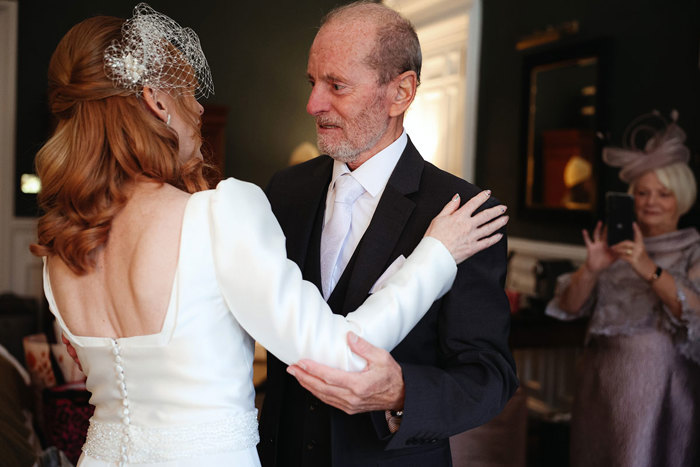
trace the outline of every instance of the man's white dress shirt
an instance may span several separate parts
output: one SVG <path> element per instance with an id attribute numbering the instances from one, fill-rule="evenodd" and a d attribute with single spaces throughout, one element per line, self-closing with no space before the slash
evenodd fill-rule
<path id="1" fill-rule="evenodd" d="M 365 191 L 355 202 L 352 209 L 352 216 L 350 230 L 338 257 L 338 263 L 333 274 L 333 285 L 337 283 L 371 221 L 387 182 L 407 144 L 407 137 L 405 129 L 398 139 L 365 162 L 352 172 L 344 162 L 334 161 L 332 177 L 327 194 L 323 226 L 325 227 L 333 213 L 335 197 L 335 182 L 342 175 L 349 172 L 352 177 L 361 184 Z"/>

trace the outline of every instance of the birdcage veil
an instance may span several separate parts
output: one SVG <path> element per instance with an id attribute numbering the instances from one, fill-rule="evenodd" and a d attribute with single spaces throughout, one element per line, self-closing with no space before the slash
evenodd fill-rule
<path id="1" fill-rule="evenodd" d="M 115 86 L 133 90 L 138 93 L 146 86 L 182 95 L 189 94 L 197 98 L 207 97 L 215 92 L 210 70 L 198 37 L 192 29 L 182 27 L 172 19 L 165 15 L 156 11 L 145 3 L 140 3 L 134 7 L 132 18 L 126 20 L 122 28 L 122 37 L 107 47 L 104 54 L 105 74 L 114 81 Z"/>
<path id="2" fill-rule="evenodd" d="M 622 181 L 630 183 L 636 179 L 645 172 L 679 162 L 687 163 L 690 158 L 690 151 L 685 144 L 686 134 L 677 124 L 678 112 L 673 110 L 669 121 L 657 111 L 650 112 L 639 116 L 630 123 L 625 131 L 623 138 L 623 147 L 604 147 L 602 156 L 604 161 L 609 165 L 621 168 L 619 176 Z"/>

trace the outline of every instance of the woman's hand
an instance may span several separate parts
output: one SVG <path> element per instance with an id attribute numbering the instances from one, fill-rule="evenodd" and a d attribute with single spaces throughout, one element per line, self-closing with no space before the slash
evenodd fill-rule
<path id="1" fill-rule="evenodd" d="M 634 240 L 625 240 L 618 243 L 611 248 L 616 257 L 630 264 L 638 275 L 647 281 L 654 272 L 656 268 L 656 264 L 651 260 L 646 251 L 643 240 L 643 236 L 637 222 L 633 223 L 634 236 Z"/>
<path id="2" fill-rule="evenodd" d="M 606 231 L 603 227 L 601 221 L 598 221 L 593 231 L 592 238 L 586 230 L 582 231 L 583 238 L 587 249 L 587 256 L 585 266 L 590 272 L 596 275 L 603 270 L 610 266 L 616 258 L 607 244 L 606 238 Z"/>
<path id="3" fill-rule="evenodd" d="M 433 237 L 442 242 L 451 253 L 457 265 L 473 255 L 491 246 L 499 241 L 503 235 L 495 232 L 505 226 L 510 218 L 502 215 L 507 209 L 503 204 L 482 211 L 476 214 L 472 215 L 482 204 L 488 200 L 491 194 L 490 190 L 485 190 L 475 196 L 458 209 L 460 201 L 459 194 L 454 197 L 433 220 L 424 235 Z"/>

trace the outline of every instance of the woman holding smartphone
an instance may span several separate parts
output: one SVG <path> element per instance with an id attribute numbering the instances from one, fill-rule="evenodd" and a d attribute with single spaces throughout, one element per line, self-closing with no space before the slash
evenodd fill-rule
<path id="1" fill-rule="evenodd" d="M 700 236 L 695 228 L 678 229 L 679 218 L 691 209 L 696 197 L 696 182 L 688 165 L 689 151 L 684 144 L 685 134 L 675 123 L 675 119 L 650 138 L 642 150 L 606 148 L 602 157 L 610 165 L 621 167 L 620 178 L 630 184 L 629 191 L 634 197 L 633 237 L 609 246 L 601 221 L 591 234 L 584 230 L 583 237 L 587 250 L 587 260 L 576 272 L 560 277 L 555 296 L 548 305 L 546 313 L 560 319 L 573 319 L 590 314 L 587 343 L 579 373 L 571 426 L 571 466 L 681 466 L 700 465 L 700 419 L 693 414 L 700 408 Z M 631 126 L 631 139 L 636 140 L 640 128 L 649 129 L 637 119 Z"/>

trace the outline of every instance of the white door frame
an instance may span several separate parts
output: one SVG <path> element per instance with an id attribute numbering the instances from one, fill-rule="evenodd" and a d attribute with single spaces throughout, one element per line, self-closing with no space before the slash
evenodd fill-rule
<path id="1" fill-rule="evenodd" d="M 40 297 L 42 293 L 41 288 L 41 261 L 31 255 L 28 249 L 30 243 L 35 240 L 36 218 L 15 218 L 15 149 L 17 74 L 17 44 L 18 2 L 11 0 L 0 0 L 0 293 L 11 292 L 19 295 Z"/>
<path id="2" fill-rule="evenodd" d="M 0 237 L 0 292 L 9 291 L 11 280 L 11 225 L 14 215 L 15 146 L 16 92 L 17 25 L 17 3 L 13 1 L 0 1 L 0 173 Z"/>
<path id="3" fill-rule="evenodd" d="M 449 101 L 450 109 L 445 109 L 445 114 L 450 113 L 448 128 L 441 131 L 449 139 L 444 143 L 452 148 L 447 150 L 449 160 L 441 165 L 445 169 L 469 181 L 474 181 L 475 171 L 480 55 L 481 51 L 482 7 L 483 0 L 383 0 L 386 5 L 398 11 L 413 23 L 420 36 L 422 31 L 430 34 L 429 43 L 423 45 L 423 64 L 428 63 L 433 58 L 432 51 L 452 57 L 454 53 L 459 53 L 458 63 L 465 67 L 464 74 L 459 73 L 459 102 L 455 109 Z M 458 37 L 458 43 L 453 42 L 454 37 Z M 448 72 L 454 78 L 458 77 Z"/>

